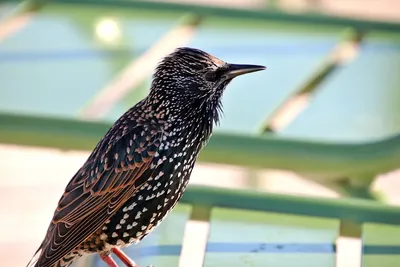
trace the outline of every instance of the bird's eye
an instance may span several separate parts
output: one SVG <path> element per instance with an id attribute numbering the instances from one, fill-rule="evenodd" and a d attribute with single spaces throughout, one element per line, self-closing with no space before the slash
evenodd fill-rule
<path id="1" fill-rule="evenodd" d="M 215 82 L 217 79 L 217 72 L 215 71 L 208 71 L 207 73 L 206 71 L 205 78 L 206 80 L 210 82 Z"/>

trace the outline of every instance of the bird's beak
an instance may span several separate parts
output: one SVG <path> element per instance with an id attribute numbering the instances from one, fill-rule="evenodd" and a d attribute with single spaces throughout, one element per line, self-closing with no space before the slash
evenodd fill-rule
<path id="1" fill-rule="evenodd" d="M 266 69 L 266 67 L 264 66 L 257 65 L 237 64 L 228 64 L 228 69 L 226 73 L 223 75 L 228 79 L 232 79 L 240 75 L 249 73 L 259 71 Z"/>

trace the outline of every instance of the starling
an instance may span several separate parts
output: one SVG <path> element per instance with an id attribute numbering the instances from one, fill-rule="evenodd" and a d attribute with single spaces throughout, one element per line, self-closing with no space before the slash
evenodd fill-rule
<path id="1" fill-rule="evenodd" d="M 148 95 L 119 118 L 99 142 L 84 164 L 71 179 L 58 203 L 44 239 L 39 248 L 29 263 L 27 267 L 66 267 L 82 255 L 98 253 L 103 261 L 110 267 L 118 267 L 111 257 L 112 252 L 127 266 L 136 266 L 134 262 L 125 255 L 121 249 L 141 240 L 159 224 L 180 199 L 187 185 L 198 154 L 212 135 L 213 125 L 218 123 L 221 110 L 221 98 L 224 90 L 234 77 L 243 74 L 263 70 L 265 66 L 229 64 L 201 50 L 184 47 L 177 49 L 162 60 L 156 68 Z"/>

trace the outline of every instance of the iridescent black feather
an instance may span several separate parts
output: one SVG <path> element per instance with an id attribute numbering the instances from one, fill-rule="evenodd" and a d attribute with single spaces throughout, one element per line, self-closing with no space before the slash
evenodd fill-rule
<path id="1" fill-rule="evenodd" d="M 155 71 L 149 95 L 120 117 L 97 145 L 87 160 L 67 185 L 52 219 L 45 238 L 28 266 L 43 267 L 66 267 L 76 258 L 85 254 L 97 252 L 105 255 L 110 253 L 113 247 L 123 247 L 139 241 L 153 230 L 176 204 L 181 197 L 187 185 L 198 154 L 212 134 L 213 124 L 219 122 L 219 114 L 222 110 L 221 97 L 226 86 L 232 79 L 232 66 L 200 50 L 189 48 L 180 48 L 163 59 Z M 259 68 L 251 71 L 261 70 L 260 66 L 249 66 Z"/>

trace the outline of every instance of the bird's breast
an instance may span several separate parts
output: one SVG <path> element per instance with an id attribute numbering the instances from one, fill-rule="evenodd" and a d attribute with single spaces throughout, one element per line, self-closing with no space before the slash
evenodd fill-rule
<path id="1" fill-rule="evenodd" d="M 159 151 L 155 155 L 150 168 L 143 173 L 143 183 L 134 194 L 116 213 L 103 228 L 98 238 L 103 239 L 106 244 L 110 245 L 125 246 L 139 241 L 148 234 L 160 223 L 176 204 L 181 197 L 187 186 L 198 152 L 195 146 L 185 140 L 179 144 L 170 140 L 166 139 L 161 143 Z"/>

